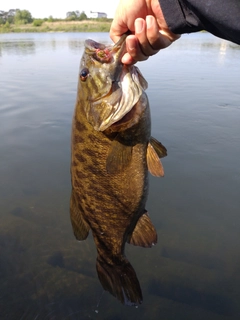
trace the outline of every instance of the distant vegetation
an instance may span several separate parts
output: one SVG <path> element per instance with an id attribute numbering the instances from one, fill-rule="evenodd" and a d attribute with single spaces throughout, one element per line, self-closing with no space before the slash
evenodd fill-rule
<path id="1" fill-rule="evenodd" d="M 87 16 L 83 10 L 81 13 L 78 11 L 69 11 L 71 12 L 67 12 L 66 16 L 66 20 L 71 21 L 80 21 L 87 20 L 88 17 Z"/>
<path id="2" fill-rule="evenodd" d="M 100 18 L 92 19 L 88 18 L 84 11 L 70 11 L 66 13 L 66 19 L 57 19 L 50 16 L 47 18 L 41 19 L 37 18 L 33 18 L 31 13 L 27 10 L 12 9 L 7 12 L 0 10 L 0 33 L 15 32 L 48 32 L 53 31 L 58 32 L 72 32 L 76 31 L 81 32 L 109 32 L 112 19 L 104 18 Z"/>

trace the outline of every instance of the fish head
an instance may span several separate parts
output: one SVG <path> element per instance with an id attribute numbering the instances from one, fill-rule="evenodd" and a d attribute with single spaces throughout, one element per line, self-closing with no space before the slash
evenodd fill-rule
<path id="1" fill-rule="evenodd" d="M 137 67 L 124 65 L 121 61 L 122 57 L 126 51 L 126 47 L 125 40 L 127 35 L 123 35 L 115 45 L 111 46 L 107 46 L 92 40 L 85 40 L 85 49 L 81 61 L 80 67 L 78 92 L 82 102 L 84 104 L 83 108 L 87 119 L 96 131 L 104 131 L 120 120 L 131 111 L 134 106 L 138 101 L 143 92 L 147 87 L 147 83 L 141 74 Z"/>

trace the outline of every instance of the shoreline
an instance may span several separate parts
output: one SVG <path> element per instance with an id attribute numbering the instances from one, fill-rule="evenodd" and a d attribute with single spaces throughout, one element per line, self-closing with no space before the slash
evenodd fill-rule
<path id="1" fill-rule="evenodd" d="M 51 22 L 45 21 L 39 26 L 34 26 L 34 23 L 29 24 L 17 25 L 13 24 L 7 25 L 0 25 L 0 33 L 24 33 L 55 32 L 109 32 L 111 24 L 111 22 L 105 21 L 104 22 L 100 21 L 86 20 L 81 21 L 61 21 Z"/>

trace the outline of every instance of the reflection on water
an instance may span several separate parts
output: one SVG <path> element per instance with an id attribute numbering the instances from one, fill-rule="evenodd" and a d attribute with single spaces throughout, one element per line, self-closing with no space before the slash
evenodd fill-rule
<path id="1" fill-rule="evenodd" d="M 95 267 L 96 251 L 92 237 L 84 242 L 76 242 L 72 234 L 69 216 L 70 178 L 70 129 L 75 100 L 79 62 L 82 52 L 81 44 L 88 37 L 100 42 L 109 41 L 108 34 L 44 34 L 0 35 L 0 137 L 0 283 L 1 287 L 0 298 L 1 319 L 148 319 L 189 320 L 195 319 L 224 320 L 239 320 L 240 270 L 239 201 L 240 175 L 239 163 L 240 153 L 240 138 L 239 47 L 232 44 L 223 45 L 222 41 L 207 34 L 184 36 L 180 40 L 139 66 L 149 83 L 148 93 L 152 115 L 152 134 L 164 143 L 168 150 L 168 157 L 163 160 L 165 171 L 165 179 L 150 178 L 150 190 L 147 208 L 158 233 L 158 244 L 150 250 L 127 246 L 126 253 L 141 280 L 144 302 L 139 308 L 125 308 L 109 294 L 104 293 L 97 279 Z M 30 49 L 19 49 L 20 43 L 30 44 Z M 220 62 L 219 56 L 224 57 Z"/>
<path id="2" fill-rule="evenodd" d="M 69 49 L 70 49 L 74 52 L 78 54 L 79 54 L 79 52 L 83 50 L 84 46 L 84 41 L 81 39 L 78 40 L 78 39 L 73 40 L 73 39 L 69 40 L 68 43 Z"/>
<path id="3" fill-rule="evenodd" d="M 26 40 L 28 41 L 19 41 L 7 42 L 9 41 L 4 42 L 0 42 L 1 50 L 4 53 L 6 53 L 10 55 L 31 55 L 35 53 L 35 42 L 31 40 Z"/>
<path id="4" fill-rule="evenodd" d="M 17 55 L 21 55 L 34 54 L 36 50 L 40 51 L 45 50 L 53 50 L 53 51 L 58 49 L 67 47 L 78 54 L 83 48 L 85 39 L 81 37 L 79 38 L 73 34 L 73 36 L 60 39 L 56 40 L 55 36 L 51 34 L 39 34 L 37 40 L 34 34 L 26 36 L 26 38 L 21 37 L 19 34 L 14 35 L 10 33 L 5 40 L 3 34 L 0 43 L 0 51 L 2 54 Z M 105 40 L 106 43 L 110 43 L 108 42 Z M 87 40 L 87 33 L 86 38 Z"/>

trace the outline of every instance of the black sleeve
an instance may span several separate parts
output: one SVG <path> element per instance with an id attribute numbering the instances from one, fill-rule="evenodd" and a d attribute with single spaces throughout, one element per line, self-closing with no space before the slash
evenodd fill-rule
<path id="1" fill-rule="evenodd" d="M 190 33 L 198 31 L 205 30 L 221 38 L 240 44 L 240 0 L 159 0 L 164 17 L 171 31 L 177 34 Z"/>

